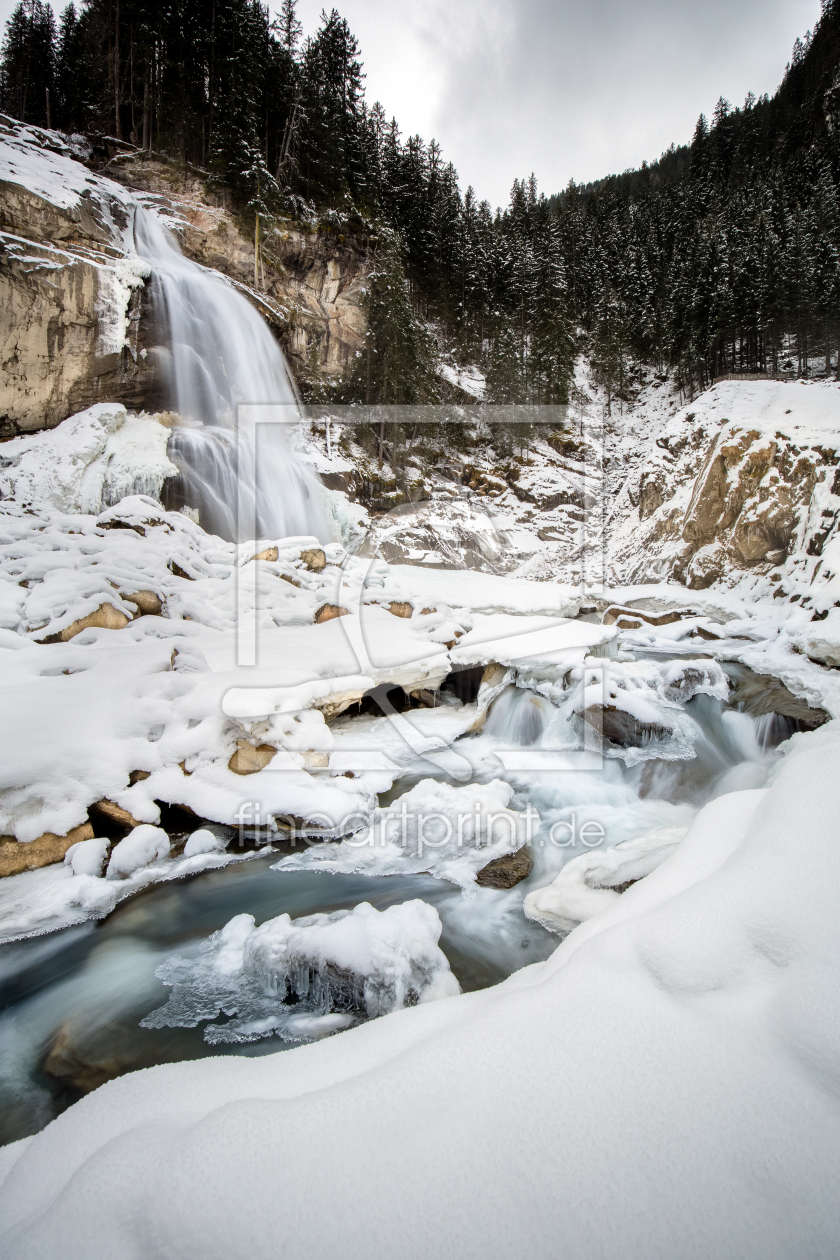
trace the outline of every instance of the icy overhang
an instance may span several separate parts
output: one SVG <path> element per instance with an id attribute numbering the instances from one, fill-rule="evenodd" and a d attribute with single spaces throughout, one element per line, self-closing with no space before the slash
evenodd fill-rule
<path id="1" fill-rule="evenodd" d="M 508 666 L 558 666 L 566 668 L 582 665 L 586 657 L 594 654 L 614 638 L 617 632 L 614 626 L 603 626 L 576 620 L 543 616 L 521 617 L 498 613 L 491 615 L 475 615 L 474 628 L 460 639 L 457 647 L 450 650 L 450 658 L 455 665 L 466 666 L 493 663 Z"/>

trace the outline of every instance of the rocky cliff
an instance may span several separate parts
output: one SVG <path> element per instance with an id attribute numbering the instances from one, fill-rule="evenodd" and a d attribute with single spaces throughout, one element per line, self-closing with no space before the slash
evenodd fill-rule
<path id="1" fill-rule="evenodd" d="M 154 205 L 178 235 L 186 255 L 229 276 L 259 308 L 288 352 L 296 378 L 305 384 L 340 375 L 361 344 L 366 326 L 360 303 L 371 243 L 314 226 L 279 222 L 264 237 L 261 268 L 255 284 L 254 245 L 232 210 L 206 194 L 204 176 L 149 155 L 117 154 L 94 172 L 89 148 L 82 140 L 0 119 L 0 438 L 50 426 L 100 400 L 120 402 L 131 408 L 159 409 L 165 402 L 151 352 L 159 339 L 145 283 L 149 268 L 133 255 L 131 224 L 136 205 Z"/>

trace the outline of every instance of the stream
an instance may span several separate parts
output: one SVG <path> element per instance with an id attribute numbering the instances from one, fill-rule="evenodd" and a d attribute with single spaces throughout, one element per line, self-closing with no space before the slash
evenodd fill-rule
<path id="1" fill-rule="evenodd" d="M 662 826 L 687 826 L 701 804 L 723 792 L 762 786 L 778 745 L 795 727 L 793 720 L 772 713 L 753 716 L 699 695 L 684 706 L 696 727 L 695 756 L 687 760 L 646 760 L 628 769 L 620 760 L 607 760 L 597 772 L 505 771 L 518 809 L 532 802 L 542 820 L 532 848 L 534 867 L 528 879 L 509 890 L 477 887 L 466 896 L 452 884 L 424 873 L 383 876 L 269 869 L 283 853 L 283 846 L 245 862 L 146 889 L 101 921 L 6 945 L 0 951 L 0 1145 L 40 1130 L 65 1108 L 108 1079 L 142 1067 L 221 1054 L 260 1055 L 284 1050 L 291 1044 L 274 1035 L 236 1045 L 210 1046 L 200 1028 L 141 1028 L 141 1020 L 164 1003 L 170 993 L 154 972 L 172 953 L 195 955 L 209 936 L 242 912 L 253 915 L 258 925 L 284 912 L 293 917 L 351 908 L 366 900 L 379 910 L 417 898 L 435 906 L 443 926 L 440 945 L 463 992 L 493 985 L 523 966 L 548 958 L 560 939 L 523 915 L 524 894 L 548 881 L 569 860 L 583 852 L 579 840 L 558 848 L 546 839 L 552 825 L 564 820 L 601 822 L 609 846 Z M 464 737 L 455 745 L 476 767 L 484 764 L 497 743 L 510 744 L 512 731 L 521 744 L 533 746 L 541 739 L 530 693 L 512 691 L 482 734 Z M 410 779 L 400 779 L 381 802 L 412 785 Z"/>

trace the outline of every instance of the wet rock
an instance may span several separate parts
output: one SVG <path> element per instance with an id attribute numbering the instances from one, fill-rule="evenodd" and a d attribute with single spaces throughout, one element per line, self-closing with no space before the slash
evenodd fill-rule
<path id="1" fill-rule="evenodd" d="M 256 773 L 268 765 L 278 750 L 269 744 L 263 744 L 256 746 L 244 740 L 238 740 L 237 749 L 229 760 L 228 768 L 236 774 L 245 775 Z"/>
<path id="2" fill-rule="evenodd" d="M 93 838 L 94 832 L 90 823 L 84 823 L 62 836 L 49 832 L 28 843 L 18 841 L 12 836 L 0 836 L 0 877 L 17 874 L 30 869 L 35 869 L 63 861 L 68 849 L 75 843 Z"/>
<path id="3" fill-rule="evenodd" d="M 478 871 L 475 882 L 480 886 L 498 889 L 509 889 L 527 878 L 533 867 L 533 858 L 530 850 L 526 845 L 514 853 L 494 859 Z"/>
<path id="4" fill-rule="evenodd" d="M 142 824 L 129 812 L 108 799 L 103 799 L 89 806 L 91 811 L 120 826 L 132 829 Z"/>
<path id="5" fill-rule="evenodd" d="M 641 722 L 631 714 L 612 705 L 595 704 L 588 707 L 582 714 L 583 720 L 611 744 L 621 747 L 640 747 L 668 738 L 672 733 L 670 729 L 660 724 Z"/>
<path id="6" fill-rule="evenodd" d="M 819 727 L 829 720 L 829 714 L 822 708 L 809 705 L 807 701 L 794 695 L 779 678 L 755 673 L 744 666 L 728 663 L 725 668 L 730 677 L 729 704 L 755 717 L 775 714 L 788 718 L 797 724 L 800 729 L 811 730 Z"/>

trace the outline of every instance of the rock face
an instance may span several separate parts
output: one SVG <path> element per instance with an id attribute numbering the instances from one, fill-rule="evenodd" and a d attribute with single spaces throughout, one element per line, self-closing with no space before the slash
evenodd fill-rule
<path id="1" fill-rule="evenodd" d="M 375 242 L 316 225 L 301 225 L 285 219 L 266 231 L 261 242 L 262 263 L 259 284 L 255 284 L 253 235 L 229 208 L 207 193 L 201 173 L 176 167 L 143 155 L 126 157 L 108 165 L 107 174 L 131 189 L 156 194 L 163 209 L 171 211 L 173 228 L 186 255 L 202 265 L 216 269 L 236 281 L 278 333 L 297 380 L 336 376 L 346 369 L 362 345 L 367 324 L 359 303 Z"/>
<path id="2" fill-rule="evenodd" d="M 0 210 L 0 438 L 55 425 L 68 416 L 104 399 L 140 408 L 154 399 L 154 378 L 141 346 L 148 333 L 148 310 L 143 301 L 145 264 L 125 256 L 123 234 L 130 222 L 125 196 L 119 187 L 90 174 L 66 153 L 55 154 L 48 134 L 0 122 Z M 19 170 L 15 160 L 34 156 L 38 178 L 31 178 L 32 161 Z M 15 176 L 39 187 L 24 186 Z"/>
<path id="3" fill-rule="evenodd" d="M 834 384 L 816 385 L 764 381 L 722 383 L 676 414 L 653 440 L 639 471 L 628 480 L 616 510 L 617 527 L 609 543 L 614 569 L 625 581 L 647 581 L 669 576 L 693 589 L 705 589 L 718 580 L 785 569 L 783 583 L 796 555 L 819 557 L 840 516 L 840 392 Z"/>

